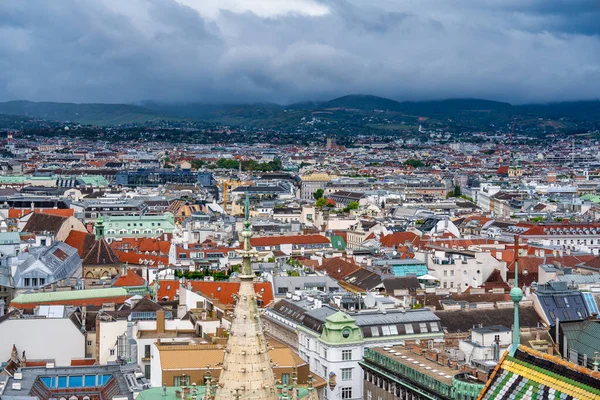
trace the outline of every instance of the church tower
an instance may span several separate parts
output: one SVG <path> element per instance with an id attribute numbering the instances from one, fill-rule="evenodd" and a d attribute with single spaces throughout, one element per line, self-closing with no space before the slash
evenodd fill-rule
<path id="1" fill-rule="evenodd" d="M 215 400 L 230 400 L 241 399 L 264 400 L 274 400 L 278 399 L 275 379 L 268 351 L 268 347 L 261 324 L 260 317 L 254 285 L 255 276 L 251 264 L 251 258 L 256 257 L 257 253 L 250 245 L 251 229 L 249 218 L 249 200 L 246 194 L 244 229 L 242 233 L 244 247 L 239 252 L 243 259 L 242 271 L 239 277 L 241 281 L 239 292 L 236 297 L 237 301 L 234 310 L 231 328 L 218 385 L 215 396 Z"/>

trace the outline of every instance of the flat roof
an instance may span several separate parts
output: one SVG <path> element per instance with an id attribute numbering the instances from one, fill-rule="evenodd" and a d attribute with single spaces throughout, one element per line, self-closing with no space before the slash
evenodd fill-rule
<path id="1" fill-rule="evenodd" d="M 101 289 L 92 289 L 69 291 L 63 291 L 40 293 L 21 294 L 12 300 L 13 303 L 21 304 L 32 303 L 39 303 L 61 301 L 66 301 L 81 300 L 97 298 L 107 298 L 129 296 L 125 288 L 103 288 Z"/>
<path id="2" fill-rule="evenodd" d="M 452 386 L 452 378 L 460 371 L 438 364 L 437 362 L 431 361 L 422 356 L 415 354 L 404 346 L 392 346 L 394 347 L 376 348 L 372 348 L 370 349 L 381 354 L 417 371 L 433 378 L 449 386 Z"/>

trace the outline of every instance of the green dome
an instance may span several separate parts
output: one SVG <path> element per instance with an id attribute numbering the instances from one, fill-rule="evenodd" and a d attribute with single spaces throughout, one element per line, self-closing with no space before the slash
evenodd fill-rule
<path id="1" fill-rule="evenodd" d="M 510 291 L 510 297 L 513 302 L 520 302 L 523 298 L 523 291 L 519 288 L 512 288 Z"/>

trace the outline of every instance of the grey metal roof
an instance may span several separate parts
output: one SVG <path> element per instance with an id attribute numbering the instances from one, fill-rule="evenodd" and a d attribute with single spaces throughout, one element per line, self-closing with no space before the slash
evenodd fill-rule
<path id="1" fill-rule="evenodd" d="M 19 244 L 20 244 L 20 236 L 18 232 L 2 232 L 4 233 L 0 233 L 0 245 Z"/>
<path id="2" fill-rule="evenodd" d="M 22 379 L 15 381 L 13 377 L 9 378 L 1 399 L 9 399 L 13 400 L 18 399 L 27 398 L 27 394 L 30 394 L 33 387 L 36 383 L 39 385 L 38 378 L 42 377 L 61 376 L 107 375 L 110 374 L 116 380 L 118 391 L 115 395 L 122 396 L 133 400 L 133 394 L 129 387 L 128 382 L 132 377 L 135 382 L 135 379 L 130 372 L 122 372 L 120 365 L 104 365 L 106 366 L 94 365 L 96 366 L 74 367 L 67 367 L 51 368 L 41 367 L 25 368 L 21 370 L 22 375 Z M 16 390 L 11 387 L 14 382 L 21 382 L 21 390 Z M 97 391 L 100 392 L 100 386 Z"/>
<path id="3" fill-rule="evenodd" d="M 351 313 L 350 314 L 356 321 L 357 326 L 389 325 L 419 322 L 439 321 L 441 319 L 429 310 L 388 310 L 385 314 L 380 311 L 371 312 Z"/>
<path id="4" fill-rule="evenodd" d="M 14 279 L 16 287 L 24 287 L 23 278 L 27 277 L 36 278 L 45 278 L 45 284 L 49 284 L 66 278 L 75 277 L 80 277 L 81 273 L 81 260 L 76 249 L 73 248 L 62 242 L 55 242 L 51 246 L 47 247 L 32 248 L 28 249 L 28 256 L 26 260 L 18 266 Z"/>
<path id="5" fill-rule="evenodd" d="M 567 274 L 565 275 L 558 275 L 556 279 L 562 282 L 580 284 L 600 283 L 600 274 L 581 275 L 579 274 Z"/>

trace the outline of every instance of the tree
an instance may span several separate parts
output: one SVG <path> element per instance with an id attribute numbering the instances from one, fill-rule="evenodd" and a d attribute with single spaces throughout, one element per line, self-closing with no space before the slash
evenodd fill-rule
<path id="1" fill-rule="evenodd" d="M 203 160 L 198 159 L 194 159 L 191 161 L 191 165 L 193 169 L 197 170 L 203 167 L 207 163 Z"/>
<path id="2" fill-rule="evenodd" d="M 324 190 L 320 188 L 313 193 L 313 197 L 317 200 L 321 198 L 323 198 Z"/>
<path id="3" fill-rule="evenodd" d="M 327 205 L 327 202 L 325 198 L 324 197 L 320 197 L 322 198 L 317 199 L 316 204 L 317 207 L 323 207 Z"/>
<path id="4" fill-rule="evenodd" d="M 409 159 L 404 162 L 404 165 L 410 166 L 414 168 L 420 168 L 425 166 L 425 165 L 422 161 L 415 159 Z"/>
<path id="5" fill-rule="evenodd" d="M 359 203 L 355 201 L 351 201 L 348 206 L 343 209 L 345 210 L 343 211 L 348 212 L 352 210 L 355 210 L 359 208 Z"/>
<path id="6" fill-rule="evenodd" d="M 221 158 L 216 163 L 217 168 L 230 169 L 238 169 L 239 167 L 239 162 L 236 160 Z"/>

